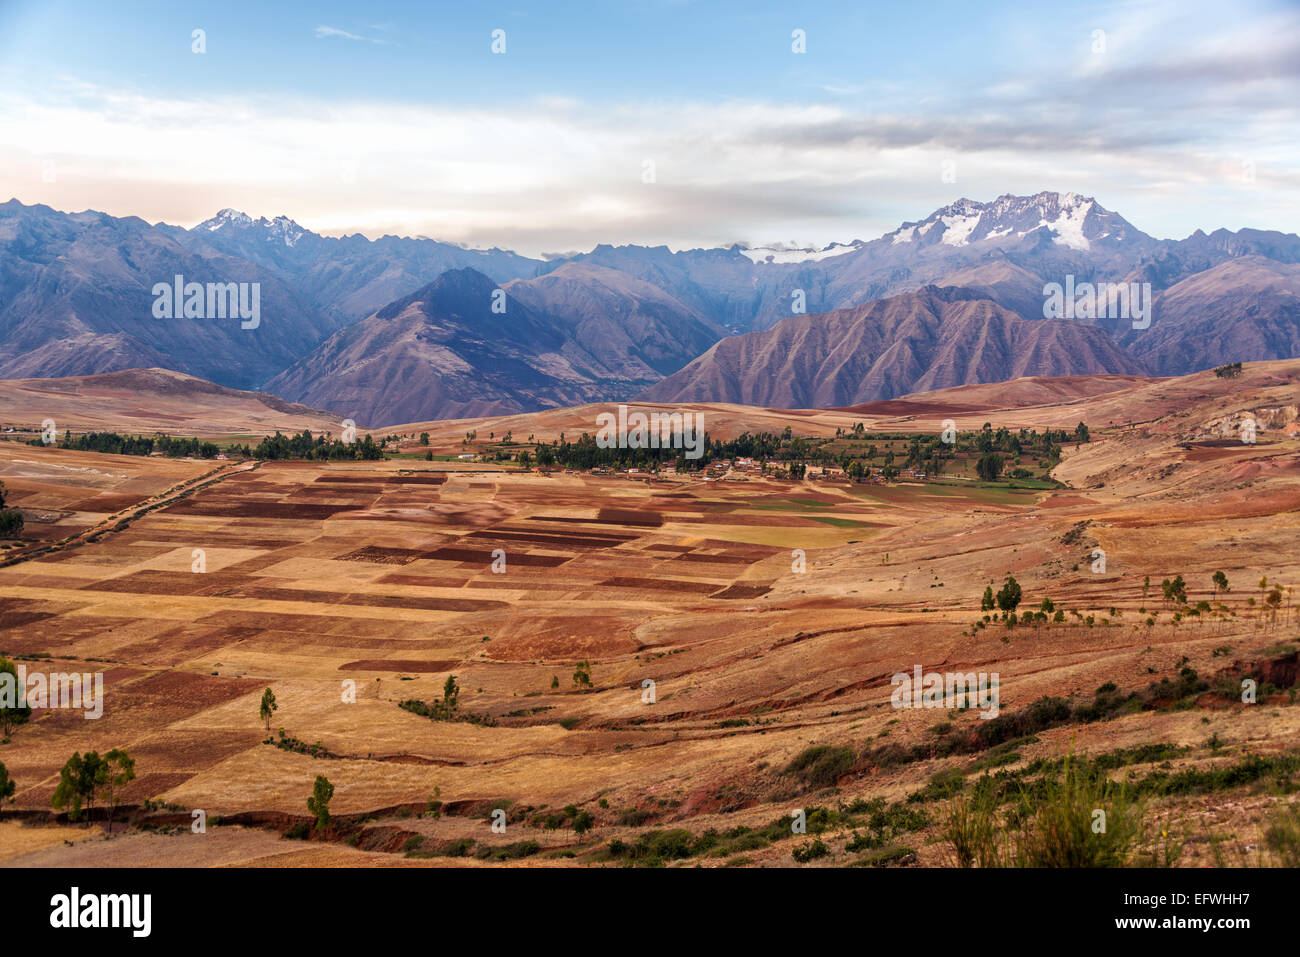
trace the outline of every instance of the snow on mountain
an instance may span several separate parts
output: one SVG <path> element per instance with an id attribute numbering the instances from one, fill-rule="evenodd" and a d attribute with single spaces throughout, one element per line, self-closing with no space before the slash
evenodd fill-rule
<path id="1" fill-rule="evenodd" d="M 269 233 L 268 239 L 280 239 L 286 246 L 291 247 L 307 232 L 294 221 L 286 216 L 277 216 L 268 225 L 264 219 L 258 221 L 259 225 L 266 224 Z"/>
<path id="2" fill-rule="evenodd" d="M 756 264 L 783 264 L 815 262 L 854 252 L 861 248 L 863 243 L 857 241 L 847 244 L 833 243 L 823 249 L 775 247 L 740 247 L 736 250 Z"/>
<path id="3" fill-rule="evenodd" d="M 1066 194 L 1075 201 L 1068 203 L 1061 209 L 1056 219 L 1049 223 L 1044 219 L 1040 224 L 1055 233 L 1054 242 L 1079 250 L 1089 250 L 1091 245 L 1084 231 L 1086 219 L 1096 206 L 1095 202 L 1088 200 L 1084 201 L 1072 194 Z"/>
<path id="4" fill-rule="evenodd" d="M 226 208 L 219 211 L 216 216 L 199 224 L 195 229 L 213 232 L 228 227 L 239 229 L 255 228 L 265 230 L 267 242 L 278 241 L 291 248 L 307 232 L 301 226 L 287 216 L 278 216 L 271 220 L 262 217 L 255 220 L 247 214 L 231 208 Z"/>
<path id="5" fill-rule="evenodd" d="M 940 220 L 945 227 L 940 241 L 945 245 L 962 246 L 968 244 L 968 239 L 980 223 L 981 214 L 969 214 L 967 215 L 945 216 Z"/>
<path id="6" fill-rule="evenodd" d="M 230 208 L 224 208 L 218 212 L 216 216 L 200 224 L 196 228 L 214 231 L 228 225 L 233 225 L 239 227 L 246 227 L 252 225 L 253 221 L 246 213 Z"/>
<path id="7" fill-rule="evenodd" d="M 882 237 L 894 245 L 915 242 L 961 247 L 988 240 L 1003 240 L 1009 237 L 1021 238 L 1039 229 L 1049 230 L 1053 243 L 1086 252 L 1094 241 L 1110 238 L 1120 240 L 1141 235 L 1118 215 L 1104 209 L 1092 198 L 1073 193 L 1042 192 L 1033 196 L 1023 197 L 1004 195 L 988 203 L 981 203 L 964 198 L 938 210 L 922 221 L 905 223 Z"/>

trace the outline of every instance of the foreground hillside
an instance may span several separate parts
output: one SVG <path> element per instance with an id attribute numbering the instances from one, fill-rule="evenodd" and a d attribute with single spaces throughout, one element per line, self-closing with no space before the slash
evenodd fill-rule
<path id="1" fill-rule="evenodd" d="M 395 459 L 383 462 L 268 462 L 223 473 L 88 541 L 0 569 L 0 650 L 34 670 L 103 670 L 107 695 L 102 720 L 45 710 L 0 745 L 0 757 L 17 785 L 15 810 L 3 813 L 0 854 L 8 865 L 259 863 L 273 865 L 469 864 L 946 865 L 962 859 L 954 822 L 1050 789 L 1067 755 L 1121 818 L 1102 781 L 1125 781 L 1140 806 L 1132 853 L 1187 866 L 1280 863 L 1272 833 L 1300 771 L 1296 625 L 1288 591 L 1300 578 L 1299 361 L 1248 365 L 1239 377 L 1022 379 L 826 413 L 707 407 L 739 426 L 827 436 L 861 421 L 869 432 L 932 434 L 950 417 L 961 430 L 1091 427 L 1091 441 L 1066 444 L 1054 485 L 965 480 L 850 483 L 841 477 L 783 479 L 742 466 L 669 476 L 522 471 L 517 465 Z M 137 761 L 112 840 L 82 840 L 88 830 L 49 818 L 58 771 L 73 751 L 126 747 Z M 997 673 L 1000 716 L 986 720 L 975 707 L 894 708 L 892 675 L 925 672 Z M 44 490 L 46 508 L 81 497 L 94 476 L 154 461 L 0 443 L 0 471 L 35 465 L 68 478 Z M 467 431 L 544 435 L 580 427 L 592 408 L 447 425 L 429 436 L 429 453 L 454 454 Z M 980 604 L 1011 575 L 1024 591 L 1020 611 L 1059 610 L 1009 626 Z M 313 828 L 305 805 L 320 774 L 335 786 L 329 828 Z M 403 450 L 420 451 L 419 425 L 401 427 Z M 1161 582 L 1179 577 L 1188 601 L 1162 596 Z M 269 686 L 278 708 L 265 723 L 257 712 Z M 1247 415 L 1258 424 L 1254 444 L 1238 439 Z M 207 833 L 191 832 L 192 810 L 207 812 Z M 1254 704 L 1240 700 L 1243 677 L 1258 684 Z M 791 814 L 802 810 L 807 833 L 791 833 Z"/>

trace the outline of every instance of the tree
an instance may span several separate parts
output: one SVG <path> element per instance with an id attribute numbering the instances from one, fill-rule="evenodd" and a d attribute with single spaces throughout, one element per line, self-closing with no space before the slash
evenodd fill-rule
<path id="1" fill-rule="evenodd" d="M 1004 461 L 1002 457 L 992 452 L 985 452 L 977 462 L 976 468 L 977 474 L 981 480 L 989 482 L 997 481 L 1003 469 Z"/>
<path id="2" fill-rule="evenodd" d="M 1003 586 L 996 595 L 996 600 L 998 608 L 1006 612 L 1014 612 L 1022 598 L 1022 588 L 1013 576 L 1008 576 Z"/>
<path id="3" fill-rule="evenodd" d="M 108 781 L 108 766 L 96 752 L 90 751 L 83 756 L 77 752 L 68 760 L 60 771 L 60 779 L 51 799 L 51 806 L 60 810 L 69 809 L 69 820 L 79 820 L 83 806 L 88 813 L 93 810 L 96 793 Z"/>
<path id="4" fill-rule="evenodd" d="M 586 659 L 576 664 L 573 680 L 574 685 L 578 687 L 593 687 L 592 680 L 590 674 L 590 663 Z"/>
<path id="5" fill-rule="evenodd" d="M 135 777 L 135 762 L 125 749 L 113 749 L 106 754 L 104 763 L 106 780 L 105 782 L 109 812 L 108 823 L 111 836 L 114 811 L 121 792 Z"/>
<path id="6" fill-rule="evenodd" d="M 985 590 L 981 600 L 981 611 L 988 611 L 994 609 L 995 605 L 994 595 L 990 584 Z"/>
<path id="7" fill-rule="evenodd" d="M 443 696 L 443 701 L 444 705 L 449 712 L 455 710 L 458 706 L 459 689 L 456 683 L 455 675 L 449 675 L 444 683 Z"/>
<path id="8" fill-rule="evenodd" d="M 1223 571 L 1219 570 L 1213 574 L 1212 579 L 1214 586 L 1214 595 L 1217 595 L 1219 591 L 1227 592 L 1230 590 L 1228 581 Z"/>
<path id="9" fill-rule="evenodd" d="M 1083 442 L 1083 443 L 1090 442 L 1090 434 L 1086 425 L 1081 420 L 1076 427 L 1075 432 L 1075 437 L 1076 443 Z"/>
<path id="10" fill-rule="evenodd" d="M 12 801 L 16 788 L 15 782 L 10 777 L 4 764 L 0 762 L 0 807 L 7 801 Z"/>
<path id="11" fill-rule="evenodd" d="M 1283 598 L 1283 594 L 1281 586 L 1275 584 L 1266 596 L 1265 603 L 1275 621 L 1277 613 L 1281 606 Z"/>
<path id="12" fill-rule="evenodd" d="M 18 685 L 17 669 L 13 662 L 0 655 L 0 729 L 6 739 L 16 730 L 17 726 L 29 720 L 32 709 L 25 703 L 19 706 L 21 690 Z"/>
<path id="13" fill-rule="evenodd" d="M 334 793 L 334 787 L 324 775 L 317 775 L 314 783 L 313 794 L 307 801 L 307 809 L 316 816 L 316 828 L 319 832 L 329 828 L 330 822 L 329 805 Z"/>
<path id="14" fill-rule="evenodd" d="M 275 696 L 271 688 L 267 687 L 265 690 L 261 700 L 259 712 L 261 718 L 264 722 L 268 733 L 270 730 L 270 723 L 272 715 L 278 708 Z"/>
<path id="15" fill-rule="evenodd" d="M 421 432 L 419 439 L 420 444 L 424 446 L 429 446 L 429 434 L 426 432 Z"/>
<path id="16" fill-rule="evenodd" d="M 1045 596 L 1042 600 L 1040 607 L 1041 611 L 1047 614 L 1053 613 L 1055 607 L 1050 598 Z"/>
<path id="17" fill-rule="evenodd" d="M 1166 578 L 1162 583 L 1162 589 L 1165 599 L 1180 604 L 1186 604 L 1186 586 L 1183 578 L 1180 574 L 1172 580 Z"/>

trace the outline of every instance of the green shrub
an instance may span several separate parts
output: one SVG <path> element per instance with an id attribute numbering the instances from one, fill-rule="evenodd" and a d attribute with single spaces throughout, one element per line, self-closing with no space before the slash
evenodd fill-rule
<path id="1" fill-rule="evenodd" d="M 294 824 L 285 831 L 284 838 L 294 840 L 305 840 L 309 837 L 311 826 L 309 821 L 301 821 Z"/>
<path id="2" fill-rule="evenodd" d="M 913 848 L 900 845 L 891 845 L 886 847 L 870 850 L 858 858 L 851 866 L 860 867 L 881 867 L 909 862 L 915 859 L 916 853 Z"/>
<path id="3" fill-rule="evenodd" d="M 792 760 L 783 773 L 797 776 L 806 788 L 824 788 L 834 786 L 837 780 L 853 767 L 855 756 L 853 750 L 846 747 L 834 747 L 827 745 L 815 745 L 806 749 Z"/>
<path id="4" fill-rule="evenodd" d="M 540 853 L 541 847 L 536 840 L 526 840 L 502 846 L 481 846 L 475 855 L 480 859 L 503 861 L 525 858 Z"/>
<path id="5" fill-rule="evenodd" d="M 792 850 L 792 856 L 798 863 L 807 863 L 812 860 L 827 856 L 830 852 L 826 844 L 819 839 L 815 839 L 811 844 L 806 844 Z"/>
<path id="6" fill-rule="evenodd" d="M 695 839 L 693 834 L 687 829 L 674 829 L 663 831 L 649 831 L 639 837 L 631 849 L 631 858 L 639 862 L 650 863 L 687 858 L 691 856 Z"/>

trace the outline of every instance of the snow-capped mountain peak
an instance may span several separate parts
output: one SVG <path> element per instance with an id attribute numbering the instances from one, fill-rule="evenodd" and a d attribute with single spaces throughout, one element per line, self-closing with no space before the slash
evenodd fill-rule
<path id="1" fill-rule="evenodd" d="M 1106 239 L 1122 240 L 1137 233 L 1125 220 L 1100 206 L 1094 198 L 1071 192 L 1061 193 L 1046 191 L 1030 196 L 1003 195 L 986 204 L 963 198 L 936 211 L 922 221 L 905 223 L 883 237 L 893 245 L 914 242 L 924 245 L 966 246 L 984 241 L 1020 239 L 1039 229 L 1047 229 L 1054 243 L 1078 250 L 1089 250 L 1093 242 Z"/>
<path id="2" fill-rule="evenodd" d="M 268 241 L 275 239 L 282 240 L 286 246 L 291 247 L 307 232 L 301 226 L 287 216 L 281 215 L 268 223 L 265 219 L 259 220 L 258 225 L 265 224 L 268 230 Z"/>
<path id="3" fill-rule="evenodd" d="M 229 225 L 244 227 L 250 226 L 254 222 L 247 214 L 232 208 L 224 208 L 213 217 L 199 224 L 198 229 L 205 229 L 209 231 L 215 231 Z"/>
<path id="4" fill-rule="evenodd" d="M 199 224 L 195 229 L 213 232 L 228 227 L 234 229 L 260 229 L 266 233 L 265 238 L 267 242 L 281 242 L 288 247 L 293 247 L 307 231 L 289 217 L 282 215 L 269 220 L 263 216 L 255 220 L 246 213 L 230 208 L 226 208 L 221 210 L 213 217 Z"/>

